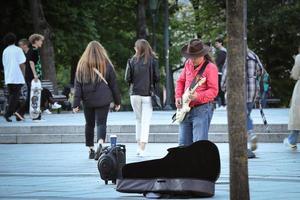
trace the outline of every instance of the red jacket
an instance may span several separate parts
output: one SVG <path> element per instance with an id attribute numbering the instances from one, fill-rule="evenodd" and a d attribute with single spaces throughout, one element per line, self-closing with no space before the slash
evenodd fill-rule
<path id="1" fill-rule="evenodd" d="M 200 86 L 196 89 L 195 94 L 197 94 L 197 99 L 191 102 L 190 105 L 191 107 L 210 102 L 214 100 L 218 93 L 218 69 L 215 64 L 214 64 L 210 62 L 207 66 L 202 76 L 206 78 L 206 82 Z M 189 59 L 185 64 L 184 68 L 179 77 L 177 81 L 177 84 L 175 92 L 175 98 L 181 98 L 184 92 L 190 85 L 194 78 L 198 73 L 204 63 L 200 64 L 201 66 L 195 69 L 194 68 L 193 62 Z"/>

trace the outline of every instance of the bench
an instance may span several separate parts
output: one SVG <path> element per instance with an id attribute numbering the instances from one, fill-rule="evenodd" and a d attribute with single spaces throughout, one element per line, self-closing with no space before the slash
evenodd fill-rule
<path id="1" fill-rule="evenodd" d="M 54 90 L 53 83 L 49 80 L 43 80 L 41 81 L 42 87 L 43 88 L 44 88 L 48 89 L 51 93 L 53 97 L 54 98 L 52 98 L 54 102 L 56 102 L 61 105 L 64 105 L 66 101 L 68 101 L 67 97 L 64 95 L 56 95 L 54 94 Z M 57 113 L 60 113 L 61 109 L 57 109 Z"/>

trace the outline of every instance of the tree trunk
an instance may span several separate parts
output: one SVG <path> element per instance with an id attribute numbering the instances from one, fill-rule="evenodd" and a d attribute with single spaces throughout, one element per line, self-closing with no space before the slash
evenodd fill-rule
<path id="1" fill-rule="evenodd" d="M 194 10 L 195 16 L 195 22 L 197 25 L 200 20 L 200 13 L 199 9 L 200 5 L 200 0 L 190 0 L 190 1 L 192 4 Z M 201 39 L 202 36 L 201 33 L 200 34 L 197 30 L 197 38 Z"/>
<path id="2" fill-rule="evenodd" d="M 147 39 L 148 34 L 147 32 L 146 15 L 145 9 L 146 7 L 146 0 L 138 0 L 138 8 L 137 15 L 138 21 L 137 34 L 137 38 L 140 39 Z"/>
<path id="3" fill-rule="evenodd" d="M 173 74 L 169 64 L 169 19 L 169 5 L 168 0 L 165 0 L 163 1 L 164 5 L 164 59 L 165 63 L 166 81 L 166 101 L 164 109 L 167 110 L 171 110 L 173 109 L 175 100 L 174 99 L 174 92 L 173 77 L 172 79 Z"/>
<path id="4" fill-rule="evenodd" d="M 228 124 L 229 138 L 230 160 L 230 200 L 249 200 L 248 166 L 247 149 L 246 113 L 246 104 L 245 69 L 246 43 L 246 0 L 227 0 L 227 22 L 228 44 L 228 70 L 227 84 L 228 98 Z"/>
<path id="5" fill-rule="evenodd" d="M 43 46 L 41 49 L 41 58 L 43 74 L 43 78 L 46 79 L 50 80 L 53 84 L 55 93 L 57 93 L 56 71 L 55 66 L 54 48 L 52 42 L 54 34 L 50 26 L 46 20 L 44 14 L 42 5 L 41 0 L 29 0 L 30 7 L 34 28 L 35 32 L 39 33 L 43 35 L 45 39 L 44 40 Z"/>

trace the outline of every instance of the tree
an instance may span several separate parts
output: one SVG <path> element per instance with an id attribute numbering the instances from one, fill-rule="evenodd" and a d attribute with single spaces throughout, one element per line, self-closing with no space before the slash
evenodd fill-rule
<path id="1" fill-rule="evenodd" d="M 137 29 L 137 38 L 147 39 L 148 33 L 147 29 L 146 16 L 146 0 L 136 0 L 138 1 L 137 20 L 138 18 Z"/>
<path id="2" fill-rule="evenodd" d="M 52 44 L 54 34 L 53 33 L 52 29 L 48 23 L 46 19 L 44 14 L 42 5 L 41 0 L 29 0 L 30 6 L 35 33 L 36 32 L 40 33 L 45 37 L 43 46 L 41 50 L 41 58 L 43 69 L 43 74 L 45 79 L 47 79 L 51 80 L 54 86 L 54 89 L 56 93 L 57 91 L 56 72 L 55 65 L 55 60 L 53 42 Z"/>
<path id="3" fill-rule="evenodd" d="M 249 200 L 248 168 L 247 147 L 246 116 L 246 105 L 245 75 L 246 37 L 246 0 L 237 1 L 235 0 L 227 0 L 227 22 L 228 44 L 227 64 L 228 70 L 227 86 L 228 96 L 228 126 L 229 136 L 230 158 L 230 200 Z"/>

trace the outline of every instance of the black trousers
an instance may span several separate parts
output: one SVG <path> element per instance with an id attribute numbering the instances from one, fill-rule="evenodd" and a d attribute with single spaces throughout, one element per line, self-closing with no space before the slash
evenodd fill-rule
<path id="1" fill-rule="evenodd" d="M 218 98 L 217 96 L 218 100 L 219 106 L 224 106 L 226 105 L 225 98 L 225 94 L 221 89 L 221 83 L 222 75 L 218 75 L 219 79 L 219 85 L 218 83 L 219 87 Z"/>
<path id="2" fill-rule="evenodd" d="M 86 146 L 91 147 L 89 146 L 94 146 L 94 132 L 95 124 L 96 122 L 97 128 L 97 141 L 101 139 L 103 139 L 105 142 L 106 134 L 106 130 L 107 118 L 109 109 L 109 105 L 106 106 L 93 108 L 94 107 L 84 107 L 84 114 L 86 122 L 85 129 Z"/>
<path id="3" fill-rule="evenodd" d="M 8 84 L 7 87 L 9 96 L 8 97 L 8 105 L 7 112 L 5 114 L 6 117 L 11 117 L 17 110 L 19 102 L 20 93 L 22 85 L 23 84 Z"/>

